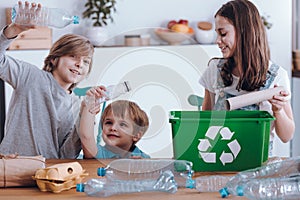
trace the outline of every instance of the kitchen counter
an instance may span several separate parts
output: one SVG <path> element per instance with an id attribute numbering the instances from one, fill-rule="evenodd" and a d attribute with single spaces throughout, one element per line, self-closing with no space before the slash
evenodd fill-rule
<path id="1" fill-rule="evenodd" d="M 91 200 L 97 198 L 88 196 L 84 193 L 76 192 L 75 188 L 59 193 L 46 192 L 42 192 L 36 187 L 32 187 L 28 188 L 5 188 L 0 189 L 0 199 L 27 200 L 54 200 L 70 199 L 74 200 L 78 199 L 83 200 Z M 200 193 L 196 190 L 192 189 L 187 189 L 179 188 L 177 192 L 174 194 L 165 193 L 161 192 L 147 192 L 135 193 L 116 195 L 109 197 L 104 198 L 110 200 L 118 199 L 127 200 L 132 200 L 136 199 L 141 200 L 160 199 L 181 200 L 191 200 L 195 199 L 200 200 L 205 200 L 222 199 L 218 192 L 212 193 Z M 85 181 L 91 178 L 99 178 L 97 175 L 97 168 L 105 166 L 112 161 L 110 160 L 98 160 L 94 159 L 74 160 L 60 160 L 52 159 L 46 161 L 46 167 L 54 164 L 70 162 L 78 161 L 82 166 L 89 174 L 84 180 Z M 239 197 L 231 196 L 226 199 L 242 200 L 247 198 L 244 197 Z M 196 176 L 201 174 L 197 173 Z"/>

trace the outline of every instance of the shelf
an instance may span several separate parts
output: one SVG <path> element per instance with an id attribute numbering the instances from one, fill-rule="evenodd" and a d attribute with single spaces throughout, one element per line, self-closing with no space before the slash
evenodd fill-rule
<path id="1" fill-rule="evenodd" d="M 174 47 L 184 46 L 182 47 L 187 46 L 195 46 L 212 47 L 217 47 L 217 45 L 215 44 L 203 44 L 196 43 L 192 44 L 186 44 L 176 45 L 160 44 L 152 44 L 145 46 L 133 46 L 117 45 L 109 45 L 99 46 L 95 46 L 95 48 L 120 48 L 118 47 L 124 48 L 122 47 L 126 48 L 131 47 L 131 48 L 148 47 L 166 47 L 170 46 L 172 47 L 176 46 Z"/>

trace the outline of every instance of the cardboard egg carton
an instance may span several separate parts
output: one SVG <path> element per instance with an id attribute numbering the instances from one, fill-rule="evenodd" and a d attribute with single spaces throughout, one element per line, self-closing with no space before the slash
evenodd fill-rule
<path id="1" fill-rule="evenodd" d="M 77 162 L 72 162 L 68 163 L 64 163 L 53 165 L 49 167 L 42 169 L 37 170 L 33 179 L 35 179 L 40 190 L 44 192 L 49 191 L 54 193 L 58 193 L 64 190 L 68 190 L 74 187 L 76 187 L 76 184 L 81 183 L 83 178 L 88 175 L 82 168 L 82 166 Z"/>

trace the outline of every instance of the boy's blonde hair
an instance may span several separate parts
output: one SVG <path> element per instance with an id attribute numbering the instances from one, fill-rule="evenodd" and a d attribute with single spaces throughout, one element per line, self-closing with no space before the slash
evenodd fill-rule
<path id="1" fill-rule="evenodd" d="M 110 114 L 111 114 L 118 117 L 124 118 L 127 112 L 130 118 L 134 121 L 134 130 L 133 134 L 136 136 L 139 132 L 141 134 L 140 137 L 142 137 L 147 130 L 149 126 L 149 122 L 147 114 L 135 103 L 127 100 L 117 100 L 108 105 L 105 109 L 101 117 L 101 128 L 103 128 L 103 123 L 105 118 Z"/>
<path id="2" fill-rule="evenodd" d="M 74 34 L 66 34 L 56 41 L 51 48 L 49 53 L 47 57 L 46 58 L 45 57 L 43 70 L 47 71 L 52 73 L 56 68 L 60 57 L 68 55 L 81 56 L 88 56 L 93 57 L 94 50 L 94 46 L 92 45 L 88 39 L 82 36 Z M 72 90 L 77 84 L 78 83 L 73 83 L 69 89 L 70 90 Z M 89 69 L 88 74 L 90 73 L 92 66 L 92 59 L 89 66 Z"/>

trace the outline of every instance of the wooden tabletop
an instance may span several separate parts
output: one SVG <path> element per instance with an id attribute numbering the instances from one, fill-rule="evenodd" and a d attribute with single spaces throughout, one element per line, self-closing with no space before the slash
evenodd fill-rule
<path id="1" fill-rule="evenodd" d="M 41 192 L 38 187 L 31 187 L 27 188 L 0 188 L 0 200 L 12 199 L 13 200 L 59 200 L 68 199 L 77 200 L 92 200 L 98 198 L 88 196 L 84 193 L 76 192 L 75 188 L 71 189 L 67 191 L 63 191 L 59 193 L 45 192 Z M 212 200 L 217 199 L 221 200 L 220 194 L 216 192 L 214 193 L 201 193 L 194 189 L 187 189 L 179 188 L 175 194 L 171 194 L 162 192 L 147 192 L 124 194 L 111 196 L 104 199 L 111 200 L 136 200 L 151 200 L 155 199 L 166 200 L 170 199 L 171 200 Z M 46 167 L 54 164 L 71 162 L 78 161 L 82 166 L 89 174 L 83 181 L 86 181 L 91 178 L 100 178 L 97 175 L 97 168 L 105 166 L 112 161 L 110 160 L 98 160 L 94 159 L 74 160 L 53 160 L 46 160 Z M 247 198 L 243 197 L 230 196 L 230 197 L 226 199 L 244 200 Z"/>

